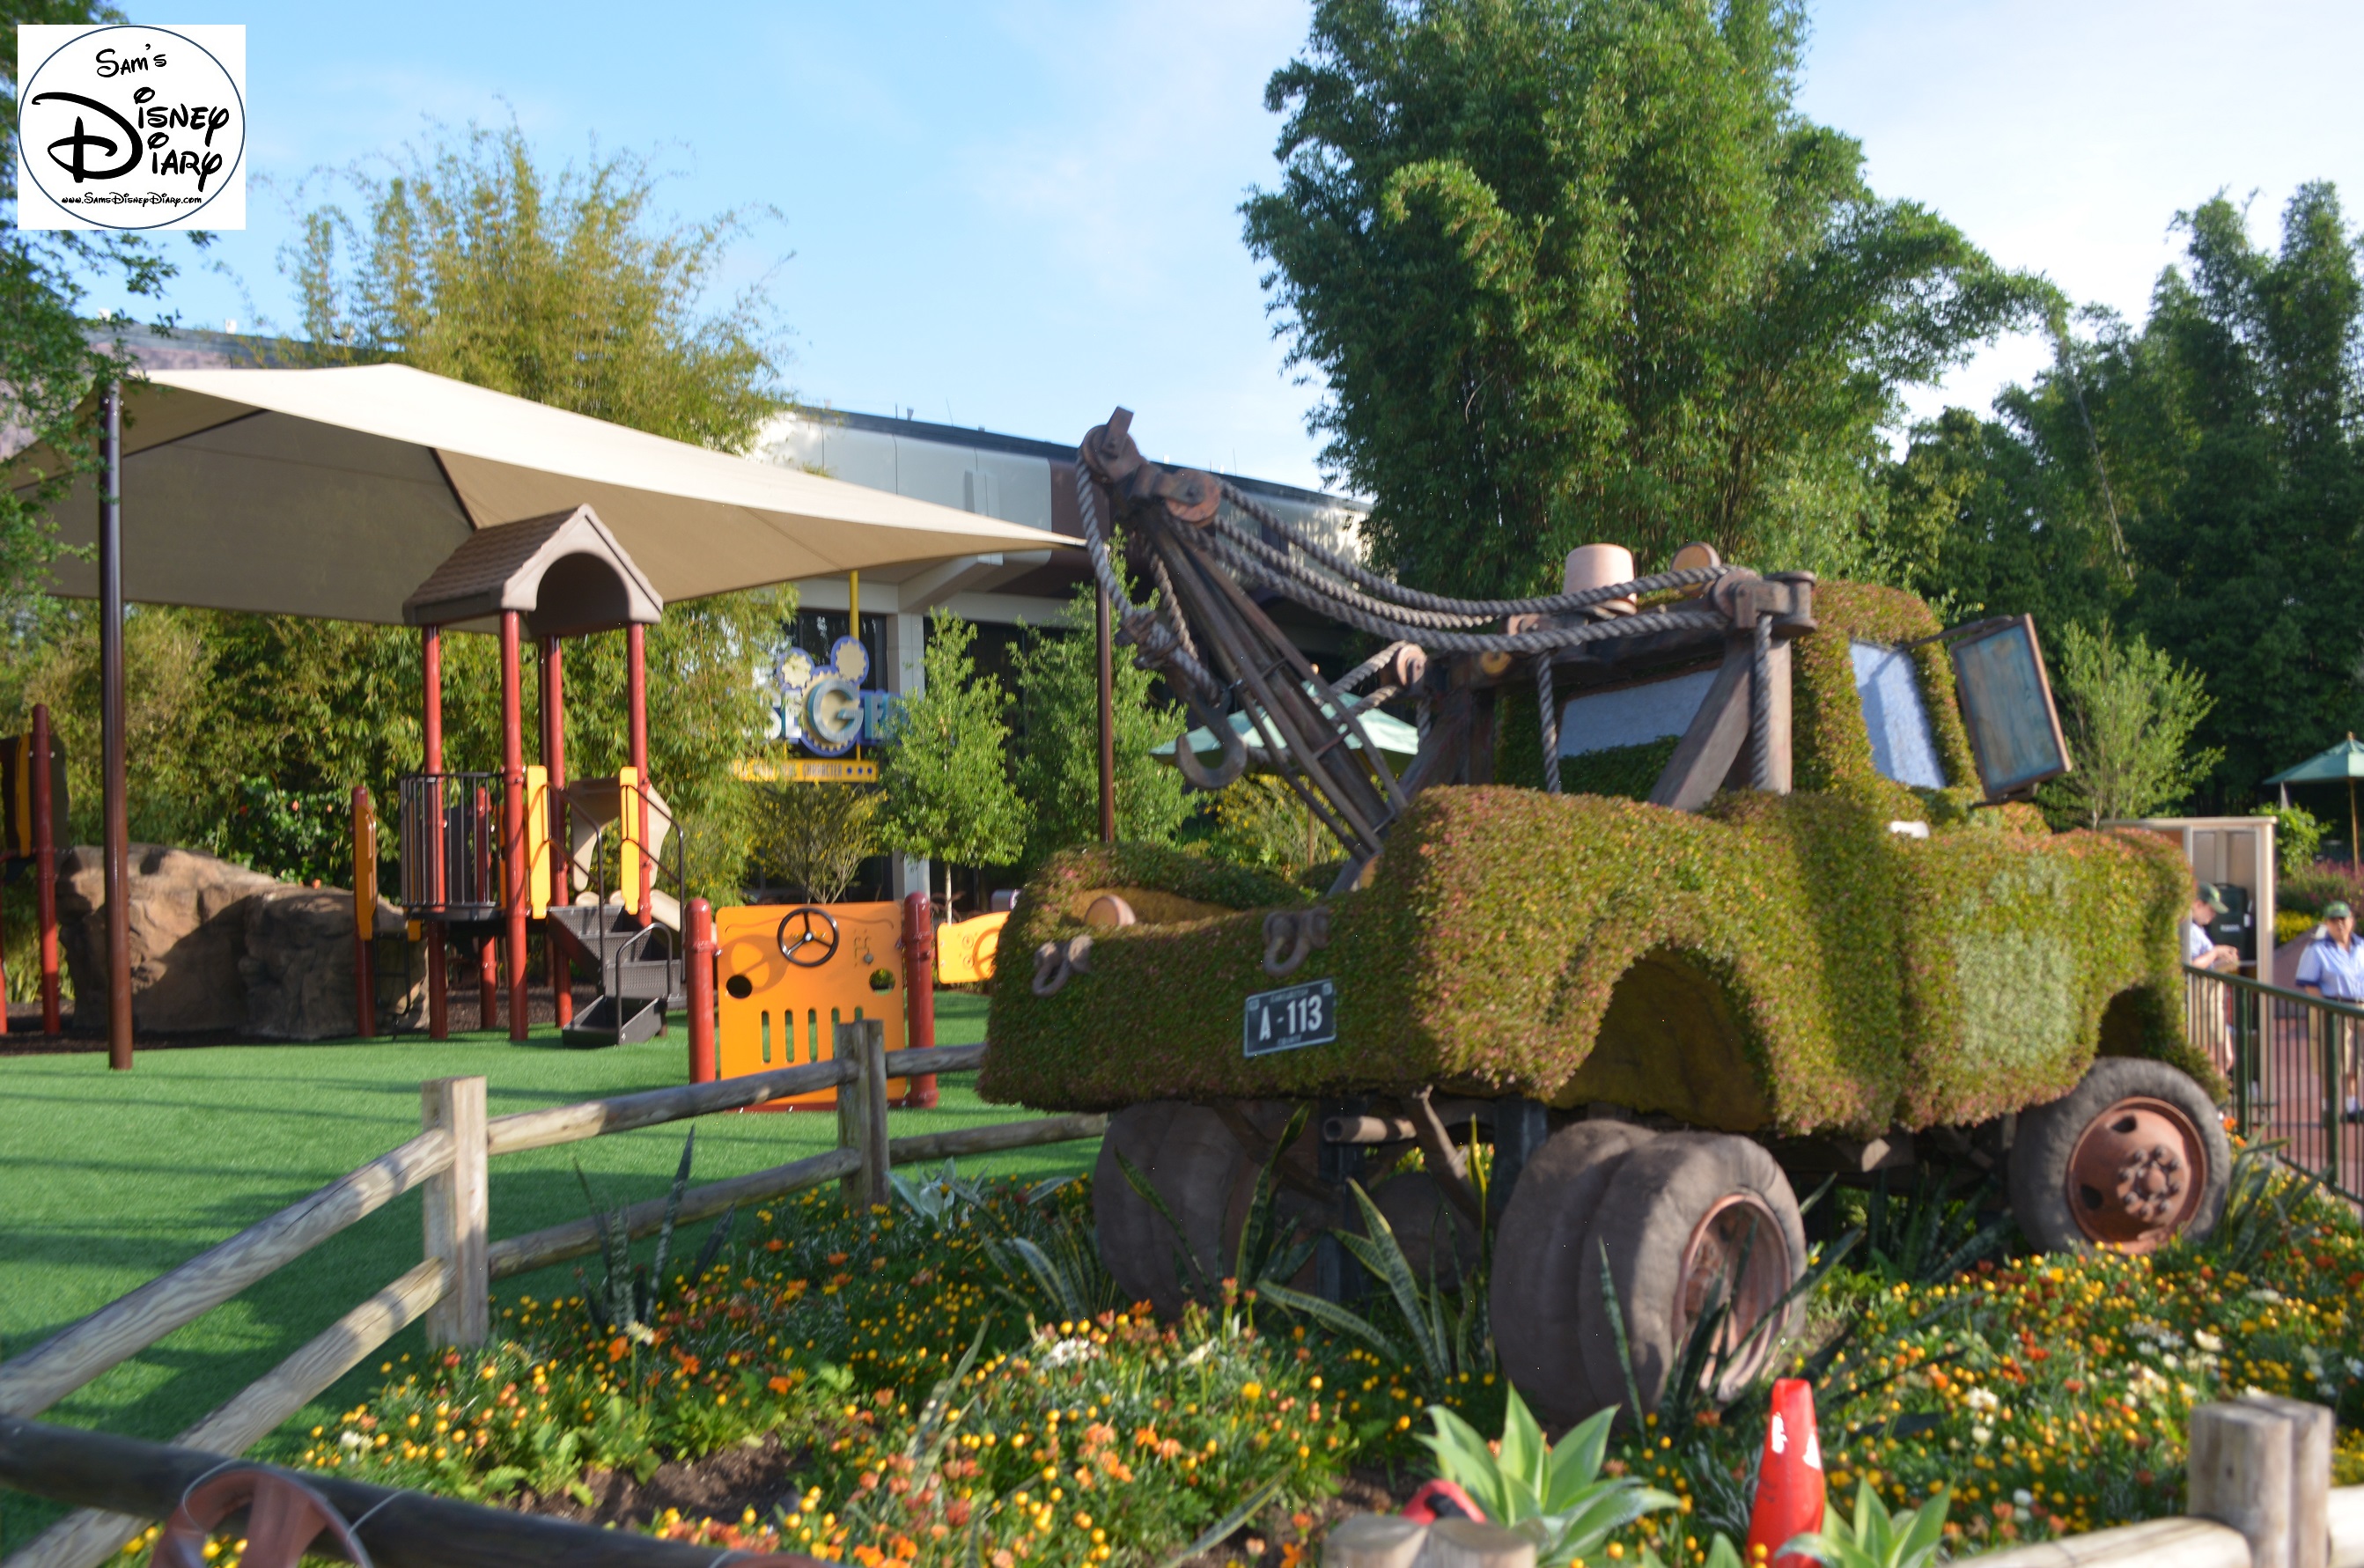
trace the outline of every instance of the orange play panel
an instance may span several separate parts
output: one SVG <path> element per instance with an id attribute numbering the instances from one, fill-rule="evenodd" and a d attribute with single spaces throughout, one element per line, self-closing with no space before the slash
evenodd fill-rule
<path id="1" fill-rule="evenodd" d="M 892 902 L 827 905 L 732 906 L 713 913 L 718 953 L 718 1072 L 724 1078 L 834 1059 L 835 1025 L 871 1018 L 883 1020 L 888 1051 L 906 1047 L 906 1006 L 901 906 Z M 777 1098 L 753 1109 L 775 1110 L 833 1108 L 837 1093 L 831 1089 Z M 909 1080 L 897 1077 L 888 1083 L 890 1102 L 900 1105 L 909 1092 Z"/>

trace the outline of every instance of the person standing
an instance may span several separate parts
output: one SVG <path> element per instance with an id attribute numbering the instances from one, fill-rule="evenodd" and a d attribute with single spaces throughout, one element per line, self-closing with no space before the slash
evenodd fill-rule
<path id="1" fill-rule="evenodd" d="M 2351 1005 L 2364 1003 L 2364 949 L 2356 942 L 2356 924 L 2352 909 L 2344 902 L 2334 901 L 2324 907 L 2322 927 L 2301 957 L 2293 983 L 2300 991 Z M 2364 1122 L 2364 1104 L 2358 1095 L 2358 1055 L 2353 1021 L 2343 1018 L 2338 1021 L 2339 1057 L 2346 1085 L 2346 1120 Z"/>
<path id="2" fill-rule="evenodd" d="M 2187 967 L 2223 973 L 2237 973 L 2241 962 L 2236 948 L 2215 941 L 2211 928 L 2230 910 L 2213 885 L 2196 884 L 2185 923 L 2183 953 Z M 2197 986 L 2196 1020 L 2205 1035 L 2204 1045 L 2213 1062 L 2230 1080 L 2238 1074 L 2230 1014 L 2233 999 L 2221 981 L 2204 980 Z"/>

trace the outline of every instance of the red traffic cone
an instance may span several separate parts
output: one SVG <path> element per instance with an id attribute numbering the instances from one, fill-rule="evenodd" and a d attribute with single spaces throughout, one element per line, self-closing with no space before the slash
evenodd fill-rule
<path id="1" fill-rule="evenodd" d="M 1486 1518 L 1484 1513 L 1464 1489 L 1452 1481 L 1437 1478 L 1423 1484 L 1415 1493 L 1401 1511 L 1404 1518 L 1422 1524 L 1435 1523 L 1439 1518 L 1465 1518 L 1482 1522 Z"/>
<path id="2" fill-rule="evenodd" d="M 1771 1568 L 1815 1568 L 1812 1559 L 1799 1553 L 1780 1553 L 1780 1548 L 1796 1535 L 1819 1529 L 1823 1522 L 1826 1495 L 1810 1382 L 1802 1379 L 1779 1379 L 1772 1391 L 1771 1414 L 1748 1532 L 1749 1563 L 1769 1563 Z"/>

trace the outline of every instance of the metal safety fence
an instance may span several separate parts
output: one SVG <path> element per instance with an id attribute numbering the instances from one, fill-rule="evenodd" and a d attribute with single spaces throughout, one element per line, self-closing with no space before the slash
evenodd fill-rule
<path id="1" fill-rule="evenodd" d="M 2360 1069 L 2364 1062 L 2364 1007 L 2281 987 L 2245 976 L 2186 966 L 2186 1030 L 2191 1043 L 2210 1057 L 2227 1080 L 2236 1130 L 2249 1142 L 2280 1144 L 2281 1158 L 2352 1200 L 2364 1203 L 2364 1109 L 2358 1109 Z"/>

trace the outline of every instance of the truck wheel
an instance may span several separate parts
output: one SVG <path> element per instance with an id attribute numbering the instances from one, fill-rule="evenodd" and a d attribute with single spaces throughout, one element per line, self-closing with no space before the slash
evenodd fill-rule
<path id="1" fill-rule="evenodd" d="M 1578 1305 L 1588 1271 L 1597 1291 L 1599 1262 L 1587 1239 L 1599 1202 L 1623 1158 L 1656 1136 L 1645 1129 L 1615 1120 L 1589 1120 L 1570 1124 L 1551 1135 L 1521 1173 L 1498 1226 L 1489 1293 L 1489 1313 L 1500 1362 L 1505 1374 L 1540 1418 L 1555 1425 L 1572 1425 L 1612 1400 L 1593 1392 L 1581 1351 Z"/>
<path id="2" fill-rule="evenodd" d="M 1092 1195 L 1101 1259 L 1128 1301 L 1148 1300 L 1162 1317 L 1177 1315 L 1202 1278 L 1210 1287 L 1234 1271 L 1239 1237 L 1252 1205 L 1260 1166 L 1213 1109 L 1184 1102 L 1160 1100 L 1130 1106 L 1112 1115 L 1096 1166 Z M 1134 1190 L 1116 1159 L 1119 1150 L 1148 1180 L 1182 1228 L 1196 1270 L 1183 1260 L 1173 1225 Z M 1249 1121 L 1266 1140 L 1277 1139 L 1288 1120 L 1287 1108 L 1260 1104 L 1245 1108 Z M 1304 1218 L 1309 1203 L 1295 1192 L 1284 1188 L 1276 1206 L 1277 1222 L 1288 1226 Z M 1288 1158 L 1310 1167 L 1310 1131 Z"/>
<path id="3" fill-rule="evenodd" d="M 1771 1362 L 1799 1304 L 1783 1299 L 1805 1272 L 1807 1254 L 1801 1215 L 1791 1184 L 1768 1152 L 1754 1141 L 1729 1134 L 1683 1133 L 1662 1137 L 1622 1159 L 1601 1198 L 1587 1245 L 1590 1264 L 1577 1303 L 1586 1374 L 1596 1392 L 1621 1404 L 1626 1398 L 1626 1373 L 1602 1290 L 1600 1269 L 1603 1250 L 1625 1329 L 1634 1386 L 1645 1412 L 1658 1407 L 1694 1322 L 1720 1292 L 1733 1304 L 1717 1339 L 1729 1359 L 1709 1392 L 1719 1402 L 1733 1398 Z"/>
<path id="4" fill-rule="evenodd" d="M 1425 1284 L 1433 1275 L 1441 1285 L 1452 1286 L 1478 1262 L 1481 1245 L 1474 1226 L 1446 1196 L 1444 1188 L 1427 1172 L 1414 1172 L 1386 1178 L 1369 1195 L 1389 1227 L 1414 1278 Z"/>
<path id="5" fill-rule="evenodd" d="M 2027 1238 L 2046 1251 L 2081 1251 L 2104 1244 L 2130 1253 L 2147 1253 L 2174 1235 L 2202 1236 L 2221 1216 L 2231 1163 L 2230 1149 L 2218 1115 L 2204 1092 L 2187 1074 L 2165 1062 L 2133 1057 L 2098 1058 L 2076 1088 L 2058 1100 L 2021 1112 L 2008 1163 L 2013 1213 Z"/>

